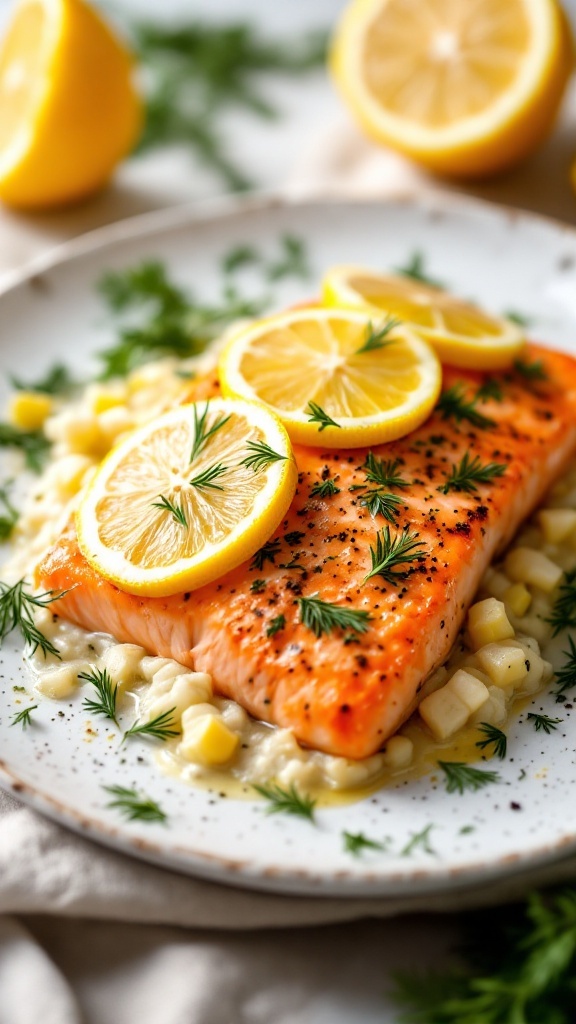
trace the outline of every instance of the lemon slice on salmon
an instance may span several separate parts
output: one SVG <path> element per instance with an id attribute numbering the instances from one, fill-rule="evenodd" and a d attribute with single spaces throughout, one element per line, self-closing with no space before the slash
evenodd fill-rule
<path id="1" fill-rule="evenodd" d="M 344 13 L 333 42 L 331 63 L 336 82 L 364 130 L 376 140 L 400 150 L 437 172 L 458 176 L 482 176 L 508 168 L 534 150 L 551 129 L 573 66 L 573 48 L 568 22 L 557 0 L 353 0 Z"/>
<path id="2" fill-rule="evenodd" d="M 79 547 L 96 571 L 126 592 L 148 596 L 166 596 L 200 587 L 225 574 L 256 553 L 277 528 L 293 499 L 297 480 L 297 470 L 288 435 L 277 418 L 264 407 L 246 402 L 217 398 L 208 402 L 179 406 L 132 433 L 106 457 L 76 512 Z"/>
<path id="3" fill-rule="evenodd" d="M 234 335 L 221 355 L 219 367 L 222 389 L 225 394 L 263 402 L 279 416 L 293 441 L 304 445 L 326 449 L 359 447 L 387 442 L 409 433 L 427 418 L 435 404 L 441 387 L 441 368 L 433 349 L 405 325 L 359 311 L 343 309 L 305 308 L 286 312 L 256 323 Z"/>
<path id="4" fill-rule="evenodd" d="M 382 274 L 365 268 L 353 266 L 339 266 L 331 269 L 324 278 L 322 287 L 324 301 L 329 306 L 363 308 L 375 315 L 387 315 L 399 318 L 433 346 L 442 362 L 461 368 L 484 370 L 504 369 L 512 363 L 525 345 L 525 336 L 519 325 L 508 319 L 490 316 L 471 303 L 458 299 L 442 289 L 405 277 Z"/>

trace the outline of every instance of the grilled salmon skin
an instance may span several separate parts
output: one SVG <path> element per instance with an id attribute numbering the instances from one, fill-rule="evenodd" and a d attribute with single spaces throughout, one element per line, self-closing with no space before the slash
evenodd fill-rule
<path id="1" fill-rule="evenodd" d="M 358 759 L 374 754 L 416 708 L 425 678 L 446 659 L 487 565 L 507 544 L 576 451 L 576 360 L 532 345 L 516 370 L 490 378 L 477 373 L 445 369 L 444 390 L 438 408 L 424 425 L 404 438 L 373 450 L 329 451 L 295 448 L 300 480 L 294 501 L 281 527 L 255 558 L 203 589 L 167 598 L 145 598 L 126 594 L 96 574 L 79 551 L 73 526 L 64 533 L 37 570 L 36 583 L 47 589 L 68 590 L 57 605 L 62 616 L 86 628 L 101 630 L 212 675 L 216 692 L 234 699 L 256 717 L 293 730 L 300 743 L 334 754 Z M 364 633 L 351 628 L 313 628 L 305 604 L 310 597 L 369 615 Z M 417 557 L 366 579 L 377 556 L 377 535 L 384 541 L 387 528 L 389 542 L 409 532 Z M 462 462 L 478 467 L 493 466 L 486 479 L 462 483 Z M 388 507 L 373 494 L 397 496 Z M 205 381 L 198 385 L 203 397 L 210 393 Z"/>

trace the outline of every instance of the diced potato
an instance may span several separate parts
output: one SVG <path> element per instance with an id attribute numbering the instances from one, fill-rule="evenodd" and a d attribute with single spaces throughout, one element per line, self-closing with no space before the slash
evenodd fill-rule
<path id="1" fill-rule="evenodd" d="M 192 705 L 206 703 L 212 694 L 211 677 L 204 673 L 187 672 L 173 678 L 160 681 L 154 678 L 143 702 L 147 716 L 151 719 L 168 711 L 172 711 L 172 716 L 177 722 L 181 719 L 184 712 Z"/>
<path id="2" fill-rule="evenodd" d="M 559 583 L 563 575 L 562 569 L 543 553 L 529 548 L 520 547 L 510 550 L 505 562 L 507 574 L 515 581 L 525 583 L 539 588 L 547 593 L 551 592 Z"/>
<path id="3" fill-rule="evenodd" d="M 120 405 L 109 408 L 97 416 L 97 420 L 100 431 L 107 444 L 111 445 L 115 443 L 121 435 L 134 428 L 134 421 L 132 416 L 125 406 Z"/>
<path id="4" fill-rule="evenodd" d="M 521 617 L 527 612 L 532 600 L 532 596 L 524 583 L 513 583 L 508 588 L 504 595 L 504 600 L 506 607 L 510 609 L 511 613 L 517 617 Z"/>
<path id="5" fill-rule="evenodd" d="M 470 715 L 473 713 L 488 699 L 488 690 L 485 684 L 473 675 L 462 669 L 460 669 L 454 674 L 446 685 L 449 690 L 457 696 L 468 709 Z"/>
<path id="6" fill-rule="evenodd" d="M 470 720 L 472 724 L 479 724 L 482 722 L 498 726 L 505 722 L 507 715 L 507 706 L 506 691 L 498 686 L 492 685 L 488 687 L 488 699 L 477 711 Z"/>
<path id="7" fill-rule="evenodd" d="M 87 389 L 86 400 L 90 405 L 92 412 L 97 415 L 110 409 L 125 404 L 127 400 L 127 393 L 124 384 L 105 385 L 99 384 L 93 384 Z"/>
<path id="8" fill-rule="evenodd" d="M 103 666 L 109 673 L 113 681 L 119 686 L 119 690 L 123 690 L 132 684 L 139 678 L 141 662 L 146 653 L 142 647 L 132 644 L 115 644 L 108 648 L 104 653 L 101 660 Z"/>
<path id="9" fill-rule="evenodd" d="M 51 439 L 61 443 L 71 452 L 101 457 L 106 448 L 96 417 L 91 413 L 77 409 L 64 412 L 50 421 L 48 434 Z"/>
<path id="10" fill-rule="evenodd" d="M 545 622 L 543 618 L 531 613 L 521 618 L 520 624 L 522 632 L 526 632 L 538 642 L 540 646 L 544 645 L 550 638 L 552 634 L 552 628 L 550 624 Z"/>
<path id="11" fill-rule="evenodd" d="M 414 746 L 412 741 L 408 737 L 400 735 L 394 735 L 387 742 L 382 753 L 383 760 L 386 766 L 392 770 L 399 770 L 408 766 L 412 761 L 414 750 Z"/>
<path id="12" fill-rule="evenodd" d="M 8 419 L 13 426 L 24 431 L 38 431 L 52 411 L 53 401 L 50 396 L 36 392 L 18 391 L 11 397 L 8 408 Z"/>
<path id="13" fill-rule="evenodd" d="M 492 686 L 492 683 L 489 676 L 484 672 L 480 669 L 474 666 L 466 666 L 466 672 L 474 677 L 484 684 L 488 688 Z"/>
<path id="14" fill-rule="evenodd" d="M 502 599 L 510 584 L 510 580 L 501 572 L 489 567 L 484 576 L 481 585 L 481 590 L 498 599 Z"/>
<path id="15" fill-rule="evenodd" d="M 505 688 L 510 687 L 515 687 L 524 680 L 528 672 L 525 652 L 520 648 L 513 648 L 499 644 L 490 644 L 476 652 L 481 667 L 487 674 L 495 685 Z"/>
<path id="16" fill-rule="evenodd" d="M 229 729 L 219 717 L 212 715 L 207 715 L 199 718 L 185 730 L 182 740 L 179 746 L 179 751 L 186 759 L 210 766 L 222 765 L 229 761 L 237 750 L 239 743 L 239 737 Z"/>
<path id="17" fill-rule="evenodd" d="M 531 694 L 537 691 L 543 683 L 543 677 L 544 663 L 538 652 L 534 648 L 534 640 L 529 646 L 525 641 L 511 640 L 503 643 L 503 645 L 522 650 L 524 654 L 527 673 L 520 686 L 516 687 L 518 693 Z"/>
<path id="18" fill-rule="evenodd" d="M 47 472 L 46 477 L 49 482 L 53 484 L 61 498 L 68 498 L 77 493 L 87 474 L 94 466 L 93 460 L 88 456 L 80 454 L 69 454 L 55 461 Z"/>
<path id="19" fill-rule="evenodd" d="M 468 615 L 468 632 L 471 644 L 476 651 L 487 644 L 497 642 L 514 636 L 514 630 L 508 619 L 504 604 L 493 596 L 471 606 Z"/>
<path id="20" fill-rule="evenodd" d="M 79 684 L 78 673 L 89 670 L 89 665 L 82 661 L 70 661 L 55 668 L 41 673 L 35 687 L 42 695 L 52 699 L 61 699 L 71 696 L 76 690 Z"/>
<path id="21" fill-rule="evenodd" d="M 219 710 L 212 704 L 207 702 L 204 702 L 191 705 L 182 713 L 182 727 L 184 732 L 191 727 L 197 720 L 206 716 L 219 716 Z M 279 730 L 271 733 L 271 736 L 277 737 L 280 732 L 287 732 L 293 737 L 289 730 Z"/>
<path id="22" fill-rule="evenodd" d="M 441 666 L 433 672 L 424 683 L 421 688 L 420 693 L 422 695 L 422 699 L 440 688 L 446 681 L 448 677 L 448 672 L 445 666 Z"/>
<path id="23" fill-rule="evenodd" d="M 470 713 L 469 709 L 455 692 L 447 684 L 427 697 L 419 704 L 419 711 L 420 715 L 437 740 L 444 740 L 448 738 L 464 726 L 468 720 Z"/>
<path id="24" fill-rule="evenodd" d="M 572 532 L 576 530 L 576 509 L 558 508 L 556 509 L 542 509 L 538 514 L 538 518 L 544 537 L 545 541 L 551 544 L 556 544 L 560 543 L 568 537 Z"/>
<path id="25" fill-rule="evenodd" d="M 158 682 L 174 679 L 178 675 L 182 675 L 188 673 L 190 669 L 171 659 L 152 656 L 147 656 L 142 659 L 141 670 L 143 676 L 145 680 L 150 681 L 153 679 Z"/>

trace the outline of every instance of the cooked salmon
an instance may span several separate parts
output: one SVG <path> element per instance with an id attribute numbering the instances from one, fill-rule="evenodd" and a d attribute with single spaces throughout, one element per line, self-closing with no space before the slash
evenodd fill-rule
<path id="1" fill-rule="evenodd" d="M 57 605 L 61 615 L 86 628 L 100 630 L 212 675 L 216 692 L 234 699 L 255 717 L 293 730 L 300 743 L 337 755 L 360 759 L 376 752 L 416 708 L 425 679 L 446 659 L 488 564 L 507 544 L 576 451 L 576 361 L 568 356 L 531 346 L 520 369 L 491 378 L 473 372 L 445 369 L 443 398 L 429 421 L 408 436 L 373 450 L 329 451 L 296 448 L 299 482 L 293 504 L 276 534 L 253 559 L 203 589 L 166 598 L 144 598 L 124 593 L 102 578 L 83 560 L 72 525 L 68 528 L 37 570 L 37 583 L 47 589 L 68 590 Z M 313 597 L 345 609 L 368 613 L 364 631 L 336 627 L 317 633 L 306 620 L 301 600 Z M 377 539 L 388 528 L 390 542 L 407 530 L 413 542 L 413 560 L 397 562 L 391 571 L 367 577 L 378 560 Z M 467 466 L 492 467 L 484 483 L 473 476 L 469 490 L 453 472 Z M 387 518 L 374 491 L 396 495 Z M 381 487 L 377 475 L 394 480 Z"/>

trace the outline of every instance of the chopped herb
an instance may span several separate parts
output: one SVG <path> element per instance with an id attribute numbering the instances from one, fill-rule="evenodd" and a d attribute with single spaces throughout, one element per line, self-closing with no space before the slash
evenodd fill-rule
<path id="1" fill-rule="evenodd" d="M 330 426 L 337 428 L 341 428 L 341 425 L 332 419 L 320 406 L 313 402 L 309 401 L 305 411 L 309 414 L 308 418 L 309 422 L 315 422 L 319 424 L 319 432 Z"/>
<path id="2" fill-rule="evenodd" d="M 19 513 L 12 504 L 10 498 L 10 492 L 12 481 L 7 481 L 3 487 L 0 487 L 0 505 L 3 509 L 3 514 L 0 515 L 0 541 L 6 540 L 10 537 L 19 517 Z"/>
<path id="3" fill-rule="evenodd" d="M 372 451 L 368 451 L 363 468 L 365 469 L 367 481 L 374 483 L 383 488 L 397 487 L 402 488 L 406 488 L 410 486 L 409 482 L 398 473 L 398 469 L 401 464 L 400 460 L 389 460 L 385 461 L 376 457 Z"/>
<path id="4" fill-rule="evenodd" d="M 395 524 L 399 513 L 399 509 L 403 502 L 402 498 L 389 492 L 386 492 L 379 489 L 371 489 L 363 494 L 359 500 L 361 505 L 367 508 L 372 517 L 381 515 L 390 522 Z"/>
<path id="5" fill-rule="evenodd" d="M 426 853 L 432 855 L 436 854 L 430 843 L 430 833 L 434 826 L 433 824 L 430 824 L 419 832 L 414 834 L 401 851 L 401 856 L 410 856 L 414 850 L 420 848 Z"/>
<path id="6" fill-rule="evenodd" d="M 310 597 L 301 597 L 297 601 L 301 623 L 312 631 L 317 638 L 336 629 L 349 629 L 356 633 L 363 634 L 369 629 L 370 615 L 366 610 L 357 610 L 321 600 L 316 596 Z"/>
<path id="7" fill-rule="evenodd" d="M 124 733 L 123 742 L 128 738 L 136 735 L 141 736 L 149 737 L 165 741 L 170 738 L 180 735 L 180 730 L 177 721 L 172 717 L 177 707 L 172 708 L 159 714 L 147 722 L 143 723 L 137 722 L 129 729 Z"/>
<path id="8" fill-rule="evenodd" d="M 536 732 L 543 731 L 547 734 L 551 734 L 551 732 L 556 730 L 558 725 L 562 723 L 563 719 L 554 719 L 548 716 L 534 713 L 527 713 L 527 720 L 532 722 Z"/>
<path id="9" fill-rule="evenodd" d="M 436 407 L 444 420 L 452 418 L 458 423 L 465 421 L 478 428 L 485 429 L 496 426 L 495 421 L 479 412 L 476 407 L 478 396 L 468 400 L 465 395 L 464 385 L 456 383 L 442 393 Z"/>
<path id="10" fill-rule="evenodd" d="M 13 726 L 21 723 L 23 729 L 25 729 L 32 724 L 31 712 L 37 709 L 37 704 L 24 709 L 13 716 L 10 725 Z"/>
<path id="11" fill-rule="evenodd" d="M 41 472 L 51 446 L 49 441 L 41 430 L 33 431 L 23 431 L 6 423 L 0 423 L 0 448 L 13 448 L 21 451 L 24 457 L 26 467 L 32 471 L 37 473 Z"/>
<path id="12" fill-rule="evenodd" d="M 492 724 L 483 722 L 479 726 L 479 731 L 484 734 L 484 739 L 477 741 L 475 745 L 480 749 L 484 750 L 488 747 L 493 745 L 492 755 L 502 760 L 505 759 L 507 751 L 507 737 L 505 733 Z"/>
<path id="13" fill-rule="evenodd" d="M 92 684 L 96 691 L 98 700 L 91 700 L 86 697 L 82 704 L 85 709 L 97 715 L 101 715 L 110 719 L 118 726 L 116 707 L 117 703 L 118 683 L 114 684 L 111 677 L 106 669 L 102 670 L 94 668 L 89 672 L 78 673 L 78 679 L 84 680 Z"/>
<path id="14" fill-rule="evenodd" d="M 509 310 L 504 312 L 504 317 L 522 327 L 527 327 L 531 325 L 534 319 L 516 310 Z"/>
<path id="15" fill-rule="evenodd" d="M 568 636 L 568 642 L 570 650 L 561 652 L 566 656 L 568 660 L 556 674 L 555 681 L 558 685 L 558 690 L 554 692 L 559 696 L 568 690 L 576 687 L 576 645 L 572 636 Z"/>
<path id="16" fill-rule="evenodd" d="M 344 851 L 349 853 L 358 858 L 364 850 L 382 850 L 386 847 L 383 843 L 370 839 L 362 833 L 351 833 L 347 831 L 343 831 L 342 836 L 344 844 Z"/>
<path id="17" fill-rule="evenodd" d="M 260 263 L 261 257 L 256 249 L 249 245 L 238 245 L 227 253 L 221 263 L 223 274 L 230 275 L 243 267 Z"/>
<path id="18" fill-rule="evenodd" d="M 501 384 L 497 379 L 488 377 L 478 389 L 475 397 L 476 401 L 482 401 L 493 400 L 497 402 L 502 402 L 504 395 L 503 389 Z"/>
<path id="19" fill-rule="evenodd" d="M 140 820 L 150 822 L 163 822 L 167 821 L 167 816 L 157 802 L 145 796 L 141 796 L 137 791 L 120 786 L 102 786 L 104 790 L 114 797 L 107 805 L 107 807 L 117 809 L 129 820 Z"/>
<path id="20" fill-rule="evenodd" d="M 310 490 L 310 496 L 317 496 L 323 498 L 340 493 L 340 490 L 331 478 L 327 480 L 316 482 Z"/>
<path id="21" fill-rule="evenodd" d="M 372 567 L 371 571 L 364 577 L 364 582 L 375 576 L 380 576 L 388 583 L 395 584 L 407 577 L 408 570 L 395 571 L 395 567 L 413 562 L 422 559 L 423 552 L 419 550 L 423 545 L 417 532 L 410 533 L 407 525 L 401 532 L 392 537 L 390 527 L 386 526 L 377 534 L 375 546 L 370 548 Z"/>
<path id="22" fill-rule="evenodd" d="M 250 587 L 250 591 L 256 593 L 261 593 L 265 589 L 266 585 L 266 581 L 263 579 L 257 579 L 252 582 Z"/>
<path id="23" fill-rule="evenodd" d="M 281 543 L 278 537 L 264 543 L 262 548 L 257 551 L 253 558 L 251 565 L 261 571 L 267 561 L 275 565 L 275 558 L 281 549 Z"/>
<path id="24" fill-rule="evenodd" d="M 50 395 L 57 395 L 66 394 L 74 388 L 77 383 L 72 377 L 67 367 L 59 363 L 55 363 L 51 368 L 43 377 L 33 382 L 25 382 L 18 378 L 11 375 L 10 380 L 13 387 L 18 390 L 38 392 Z"/>
<path id="25" fill-rule="evenodd" d="M 298 561 L 299 553 L 297 553 L 293 559 L 288 563 L 280 563 L 279 568 L 291 570 L 297 570 L 306 573 L 306 568 Z"/>
<path id="26" fill-rule="evenodd" d="M 467 451 L 457 465 L 453 465 L 450 474 L 447 478 L 445 483 L 437 488 L 438 491 L 447 494 L 451 491 L 470 493 L 477 491 L 476 484 L 489 483 L 495 478 L 503 476 L 507 470 L 507 465 L 492 462 L 482 465 L 478 455 L 471 459 Z"/>
<path id="27" fill-rule="evenodd" d="M 475 832 L 475 827 L 471 825 L 467 825 L 460 828 L 458 834 L 462 835 L 466 835 L 471 834 Z"/>
<path id="28" fill-rule="evenodd" d="M 174 375 L 178 378 L 185 381 L 191 381 L 195 379 L 197 375 L 195 371 L 182 369 L 178 369 L 174 371 Z"/>
<path id="29" fill-rule="evenodd" d="M 491 783 L 497 783 L 501 781 L 500 774 L 494 771 L 478 769 L 463 762 L 451 762 L 437 761 L 438 767 L 444 772 L 447 792 L 463 794 L 467 790 L 476 791 Z"/>
<path id="30" fill-rule="evenodd" d="M 526 380 L 530 382 L 544 382 L 550 380 L 546 370 L 543 360 L 535 360 L 531 362 L 519 358 L 514 361 L 513 365 L 516 372 Z"/>
<path id="31" fill-rule="evenodd" d="M 564 580 L 560 586 L 559 591 L 552 610 L 552 615 L 544 620 L 553 626 L 553 637 L 565 629 L 576 627 L 576 570 L 571 570 L 565 574 Z"/>
<path id="32" fill-rule="evenodd" d="M 286 542 L 289 546 L 293 546 L 298 545 L 305 536 L 305 533 L 301 531 L 291 531 L 293 532 L 286 533 L 284 538 Z"/>
<path id="33" fill-rule="evenodd" d="M 281 614 L 270 620 L 266 630 L 266 635 L 269 639 L 273 637 L 279 632 L 284 629 L 286 622 L 285 616 Z"/>
<path id="34" fill-rule="evenodd" d="M 399 325 L 401 321 L 396 318 L 392 318 L 380 327 L 375 327 L 369 322 L 366 329 L 366 336 L 364 341 L 360 348 L 356 350 L 356 354 L 360 354 L 371 351 L 381 349 L 393 343 L 393 339 L 387 337 L 392 330 Z"/>
<path id="35" fill-rule="evenodd" d="M 396 273 L 432 287 L 444 289 L 445 285 L 441 282 L 429 276 L 424 270 L 425 260 L 424 254 L 420 251 L 415 251 L 405 265 L 400 267 L 395 268 Z"/>
<path id="36" fill-rule="evenodd" d="M 189 482 L 190 485 L 199 489 L 209 489 L 221 491 L 226 490 L 223 486 L 213 482 L 228 471 L 228 467 L 219 463 L 213 465 L 195 476 Z"/>
<path id="37" fill-rule="evenodd" d="M 303 817 L 314 822 L 314 810 L 316 803 L 315 799 L 299 794 L 293 782 L 287 790 L 276 784 L 271 784 L 267 786 L 259 785 L 252 786 L 256 791 L 269 802 L 267 813 L 284 813 Z"/>
<path id="38" fill-rule="evenodd" d="M 246 445 L 249 455 L 239 463 L 257 473 L 267 468 L 275 462 L 280 461 L 286 461 L 289 457 L 277 453 L 268 445 L 264 442 L 258 441 L 248 441 Z"/>
<path id="39" fill-rule="evenodd" d="M 170 512 L 173 517 L 174 521 L 184 527 L 188 527 L 188 522 L 183 508 L 174 501 L 173 503 L 163 495 L 159 495 L 159 501 L 151 503 L 153 507 Z"/>
<path id="40" fill-rule="evenodd" d="M 61 656 L 55 645 L 35 626 L 33 619 L 34 609 L 45 607 L 61 598 L 65 592 L 48 591 L 40 594 L 34 594 L 25 589 L 26 581 L 22 579 L 11 586 L 0 581 L 0 645 L 13 630 L 19 629 L 25 642 L 29 645 L 32 655 L 40 647 L 45 658 L 49 653 L 60 660 Z"/>
<path id="41" fill-rule="evenodd" d="M 276 262 L 269 265 L 267 269 L 267 277 L 270 282 L 277 281 L 290 276 L 308 279 L 311 274 L 307 259 L 305 244 L 303 240 L 291 235 L 284 235 L 281 241 L 283 252 L 281 258 Z"/>
<path id="42" fill-rule="evenodd" d="M 215 434 L 220 429 L 230 420 L 231 414 L 224 416 L 219 414 L 210 427 L 208 424 L 208 417 L 210 410 L 210 403 L 206 402 L 204 409 L 200 414 L 198 411 L 198 407 L 194 405 L 194 439 L 191 452 L 190 460 L 191 464 L 197 456 L 203 451 L 210 440 Z"/>

